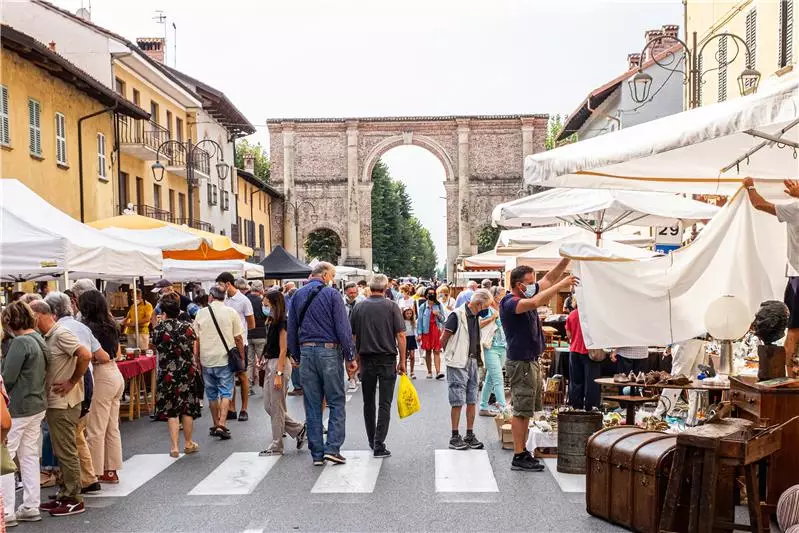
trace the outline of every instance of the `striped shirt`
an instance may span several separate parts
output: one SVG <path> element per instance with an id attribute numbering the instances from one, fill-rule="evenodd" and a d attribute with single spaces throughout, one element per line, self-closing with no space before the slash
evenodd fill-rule
<path id="1" fill-rule="evenodd" d="M 621 347 L 616 349 L 617 355 L 623 357 L 627 359 L 647 359 L 649 354 L 647 345 L 640 347 Z"/>

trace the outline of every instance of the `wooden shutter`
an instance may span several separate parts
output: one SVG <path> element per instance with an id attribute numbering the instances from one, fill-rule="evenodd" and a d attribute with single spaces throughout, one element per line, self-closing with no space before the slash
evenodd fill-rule
<path id="1" fill-rule="evenodd" d="M 719 38 L 718 51 L 718 60 L 720 67 L 718 71 L 718 101 L 721 102 L 727 99 L 727 68 L 728 54 L 727 56 L 728 49 L 727 44 L 728 36 L 723 36 Z"/>
<path id="2" fill-rule="evenodd" d="M 778 64 L 780 68 L 790 65 L 792 61 L 793 43 L 793 0 L 780 0 L 779 24 L 778 31 Z"/>
<path id="3" fill-rule="evenodd" d="M 40 157 L 42 152 L 41 141 L 41 131 L 40 114 L 41 110 L 39 102 L 29 98 L 29 141 L 30 153 Z"/>
<path id="4" fill-rule="evenodd" d="M 9 116 L 8 89 L 4 86 L 0 86 L 0 144 L 6 145 L 10 145 Z"/>
<path id="5" fill-rule="evenodd" d="M 98 173 L 99 177 L 103 178 L 107 178 L 106 159 L 106 146 L 105 137 L 102 133 L 98 133 L 97 136 L 98 162 Z"/>
<path id="6" fill-rule="evenodd" d="M 58 164 L 67 165 L 66 137 L 65 124 L 65 116 L 61 113 L 55 113 L 56 155 L 56 159 Z"/>

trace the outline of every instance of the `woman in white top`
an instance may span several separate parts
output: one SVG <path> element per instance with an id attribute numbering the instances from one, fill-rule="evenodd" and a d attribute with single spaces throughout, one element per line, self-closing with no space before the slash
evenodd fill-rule
<path id="1" fill-rule="evenodd" d="M 456 299 L 450 297 L 450 288 L 446 285 L 440 285 L 437 291 L 438 293 L 438 300 L 442 307 L 445 321 L 449 315 L 455 308 Z"/>

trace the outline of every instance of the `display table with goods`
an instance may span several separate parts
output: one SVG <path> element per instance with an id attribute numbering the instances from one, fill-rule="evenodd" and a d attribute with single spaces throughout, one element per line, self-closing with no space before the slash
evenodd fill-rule
<path id="1" fill-rule="evenodd" d="M 117 366 L 126 383 L 130 398 L 127 408 L 127 420 L 133 420 L 141 415 L 142 403 L 149 413 L 154 413 L 157 369 L 157 357 L 150 355 L 134 355 L 133 358 L 118 361 Z M 122 408 L 119 413 L 124 413 Z"/>

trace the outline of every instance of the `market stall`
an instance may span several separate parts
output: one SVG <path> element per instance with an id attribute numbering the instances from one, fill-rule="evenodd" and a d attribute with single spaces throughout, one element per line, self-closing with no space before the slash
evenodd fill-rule
<path id="1" fill-rule="evenodd" d="M 281 246 L 277 245 L 269 255 L 260 262 L 264 270 L 264 275 L 265 279 L 275 279 L 279 280 L 290 279 L 305 279 L 311 274 L 311 267 L 305 264 L 290 254 Z"/>
<path id="2" fill-rule="evenodd" d="M 239 259 L 217 260 L 185 260 L 165 259 L 163 263 L 164 278 L 176 283 L 187 282 L 196 282 L 213 281 L 222 272 L 230 272 L 235 277 L 243 277 L 247 279 L 264 279 L 264 268 L 260 265 Z"/>
<path id="3" fill-rule="evenodd" d="M 512 255 L 529 251 L 546 244 L 566 237 L 587 232 L 583 229 L 572 225 L 561 224 L 557 226 L 541 227 L 529 227 L 501 230 L 495 248 L 496 252 L 501 255 Z M 603 237 L 616 242 L 644 248 L 649 247 L 653 244 L 654 240 L 650 235 L 641 235 L 640 232 L 649 230 L 643 227 L 638 233 L 606 232 Z M 594 232 L 590 230 L 589 234 L 593 236 Z"/>

